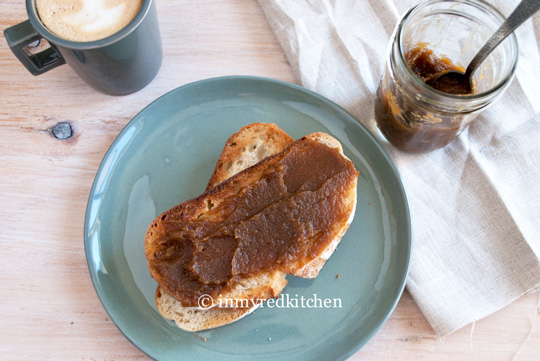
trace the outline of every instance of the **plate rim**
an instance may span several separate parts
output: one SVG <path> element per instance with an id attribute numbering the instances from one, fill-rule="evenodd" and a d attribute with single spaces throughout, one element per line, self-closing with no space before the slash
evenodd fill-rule
<path id="1" fill-rule="evenodd" d="M 409 271 L 412 251 L 412 229 L 410 205 L 401 176 L 393 160 L 388 152 L 366 126 L 347 110 L 330 99 L 316 92 L 296 84 L 272 78 L 247 75 L 229 75 L 202 79 L 179 86 L 166 92 L 143 107 L 122 129 L 117 135 L 104 154 L 96 171 L 89 194 L 85 210 L 84 229 L 84 249 L 87 266 L 94 289 L 109 318 L 126 339 L 130 341 L 137 349 L 152 359 L 157 359 L 137 344 L 137 342 L 122 329 L 104 300 L 104 290 L 100 288 L 90 256 L 94 252 L 91 248 L 92 240 L 89 236 L 91 232 L 90 223 L 90 210 L 99 177 L 102 173 L 104 166 L 112 151 L 120 140 L 146 110 L 152 106 L 175 93 L 191 87 L 196 87 L 209 82 L 244 81 L 253 81 L 273 84 L 298 91 L 316 99 L 321 102 L 331 106 L 354 120 L 354 124 L 359 126 L 376 147 L 378 152 L 382 155 L 393 174 L 398 186 L 398 192 L 402 198 L 403 208 L 405 218 L 404 223 L 406 227 L 406 260 L 404 269 L 396 291 L 396 296 L 382 318 L 376 324 L 369 333 L 352 347 L 340 354 L 337 360 L 345 360 L 354 354 L 370 341 L 385 323 L 394 311 L 405 289 Z"/>

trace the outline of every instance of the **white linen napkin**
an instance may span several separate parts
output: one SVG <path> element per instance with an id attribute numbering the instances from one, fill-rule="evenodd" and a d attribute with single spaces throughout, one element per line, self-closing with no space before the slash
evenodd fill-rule
<path id="1" fill-rule="evenodd" d="M 376 91 L 387 55 L 387 45 L 398 21 L 408 8 L 416 4 L 418 0 L 258 0 L 287 57 L 299 84 L 324 95 L 344 107 L 377 136 L 392 156 L 401 174 L 411 207 L 413 228 L 413 250 L 407 288 L 438 335 L 442 337 L 507 305 L 526 293 L 538 289 L 540 283 L 540 13 L 517 30 L 520 53 L 516 77 L 502 98 L 482 113 L 458 139 L 445 148 L 427 154 L 413 155 L 400 152 L 387 143 L 374 125 L 373 109 Z M 519 1 L 489 0 L 505 14 L 509 15 Z"/>

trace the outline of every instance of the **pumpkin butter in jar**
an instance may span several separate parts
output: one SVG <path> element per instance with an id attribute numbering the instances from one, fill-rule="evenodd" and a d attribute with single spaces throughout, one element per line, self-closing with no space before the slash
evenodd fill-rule
<path id="1" fill-rule="evenodd" d="M 432 0 L 420 4 L 408 11 L 398 25 L 390 44 L 389 54 L 377 93 L 375 105 L 375 119 L 379 129 L 388 141 L 400 150 L 413 153 L 429 152 L 444 147 L 455 139 L 483 109 L 497 99 L 503 92 L 513 77 L 517 60 L 517 43 L 514 35 L 505 40 L 499 47 L 482 65 L 475 75 L 473 91 L 467 94 L 453 94 L 457 91 L 451 88 L 436 90 L 425 83 L 448 70 L 465 70 L 461 64 L 467 65 L 478 50 L 505 19 L 498 11 L 486 3 L 475 0 L 465 2 Z"/>

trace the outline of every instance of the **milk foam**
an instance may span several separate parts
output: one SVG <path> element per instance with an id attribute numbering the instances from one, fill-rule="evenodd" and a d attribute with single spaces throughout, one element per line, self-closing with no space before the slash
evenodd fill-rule
<path id="1" fill-rule="evenodd" d="M 81 0 L 75 1 L 71 0 L 36 0 L 36 5 L 40 19 L 48 29 L 60 37 L 68 40 L 77 41 L 91 41 L 101 39 L 111 35 L 117 32 L 123 28 L 135 17 L 141 6 L 142 0 Z"/>

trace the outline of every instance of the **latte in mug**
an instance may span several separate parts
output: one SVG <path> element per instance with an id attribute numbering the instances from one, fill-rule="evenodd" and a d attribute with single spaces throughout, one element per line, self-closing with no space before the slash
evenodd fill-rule
<path id="1" fill-rule="evenodd" d="M 142 0 L 36 0 L 36 6 L 39 17 L 43 23 L 52 33 L 66 40 L 78 42 L 85 42 L 99 40 L 107 37 L 119 31 L 131 22 L 141 7 Z"/>

